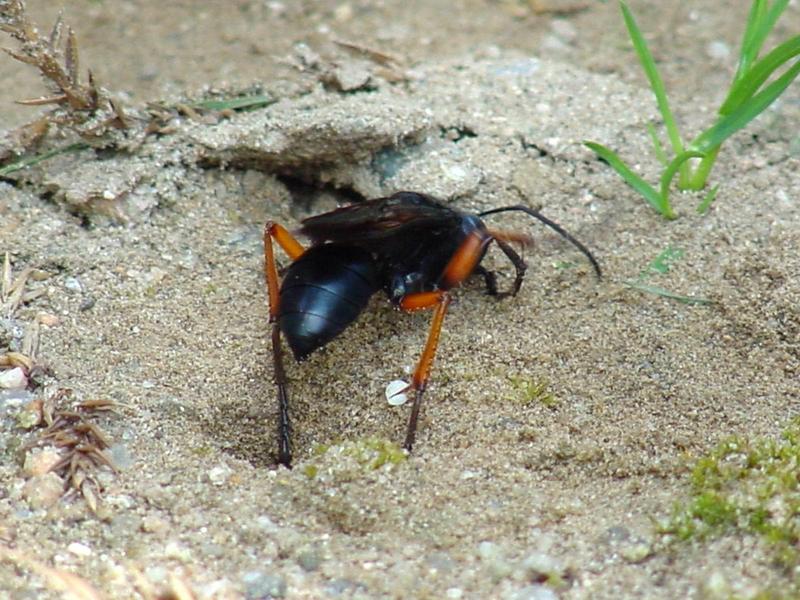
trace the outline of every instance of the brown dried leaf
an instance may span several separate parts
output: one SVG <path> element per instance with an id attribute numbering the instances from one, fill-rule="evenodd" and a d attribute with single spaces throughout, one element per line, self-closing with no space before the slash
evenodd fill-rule
<path id="1" fill-rule="evenodd" d="M 26 64 L 37 65 L 37 60 L 35 57 L 24 54 L 19 53 L 12 50 L 8 48 L 3 48 L 1 49 L 7 53 L 15 59 Z"/>
<path id="2" fill-rule="evenodd" d="M 88 411 L 115 411 L 119 404 L 113 400 L 105 399 L 92 399 L 83 401 L 78 404 L 78 408 L 87 410 Z"/>
<path id="3" fill-rule="evenodd" d="M 344 41 L 334 40 L 334 44 L 357 55 L 383 66 L 396 66 L 401 63 L 397 58 L 380 51 L 372 49 L 362 45 Z"/>
<path id="4" fill-rule="evenodd" d="M 38 321 L 35 320 L 27 325 L 25 332 L 25 335 L 22 342 L 22 353 L 30 357 L 32 361 L 34 361 L 38 352 L 40 333 L 40 325 Z"/>
<path id="5" fill-rule="evenodd" d="M 0 356 L 0 366 L 7 367 L 20 367 L 28 371 L 34 367 L 34 361 L 28 356 L 19 352 L 8 352 Z"/>
<path id="6" fill-rule="evenodd" d="M 90 509 L 93 513 L 97 512 L 98 499 L 92 484 L 88 482 L 84 482 L 80 487 L 81 494 L 82 494 Z"/>
<path id="7" fill-rule="evenodd" d="M 48 97 L 20 100 L 16 100 L 14 103 L 27 106 L 40 106 L 50 104 L 61 104 L 67 100 L 70 94 L 66 93 Z"/>
<path id="8" fill-rule="evenodd" d="M 24 149 L 28 149 L 37 145 L 45 136 L 49 128 L 49 123 L 48 118 L 44 117 L 35 120 L 18 128 L 13 134 L 16 138 L 19 146 Z"/>

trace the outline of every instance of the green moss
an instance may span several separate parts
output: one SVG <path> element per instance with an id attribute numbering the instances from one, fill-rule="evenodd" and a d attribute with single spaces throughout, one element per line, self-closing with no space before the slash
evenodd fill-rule
<path id="1" fill-rule="evenodd" d="M 691 473 L 692 495 L 687 501 L 676 506 L 672 516 L 661 528 L 662 533 L 673 535 L 681 540 L 702 539 L 708 536 L 736 532 L 742 534 L 758 536 L 767 547 L 775 564 L 784 570 L 791 580 L 790 587 L 800 594 L 800 573 L 793 571 L 800 562 L 800 418 L 795 418 L 779 440 L 751 440 L 741 437 L 734 437 L 724 440 L 707 455 L 697 459 Z"/>
<path id="2" fill-rule="evenodd" d="M 398 464 L 406 460 L 406 455 L 398 445 L 391 441 L 374 438 L 368 438 L 363 440 L 357 440 L 345 446 L 345 454 L 353 457 L 361 465 L 370 470 L 378 469 L 387 464 Z"/>
<path id="3" fill-rule="evenodd" d="M 401 463 L 406 460 L 406 454 L 398 445 L 391 441 L 375 438 L 368 438 L 360 440 L 346 441 L 328 445 L 320 444 L 314 447 L 311 458 L 302 468 L 302 472 L 310 479 L 316 478 L 321 471 L 337 473 L 337 477 L 347 473 L 347 477 L 359 476 L 365 473 L 379 469 L 388 464 L 392 465 Z"/>
<path id="4" fill-rule="evenodd" d="M 527 405 L 538 402 L 549 408 L 556 406 L 558 402 L 557 398 L 549 391 L 549 384 L 546 380 L 534 381 L 518 375 L 513 375 L 508 377 L 514 390 L 518 393 L 515 397 L 520 404 Z"/>

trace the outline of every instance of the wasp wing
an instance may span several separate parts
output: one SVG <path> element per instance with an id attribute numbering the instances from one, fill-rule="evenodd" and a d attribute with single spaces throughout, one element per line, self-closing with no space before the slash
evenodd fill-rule
<path id="1" fill-rule="evenodd" d="M 461 217 L 459 212 L 426 195 L 412 192 L 399 192 L 391 196 L 367 201 L 344 207 L 306 219 L 301 224 L 300 233 L 310 238 L 314 244 L 329 242 L 370 245 L 422 230 L 431 231 L 448 228 L 458 224 Z"/>

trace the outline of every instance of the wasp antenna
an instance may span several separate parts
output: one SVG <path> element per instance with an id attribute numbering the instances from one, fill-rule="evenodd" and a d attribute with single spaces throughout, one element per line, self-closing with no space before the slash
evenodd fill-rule
<path id="1" fill-rule="evenodd" d="M 599 264 L 589 249 L 557 223 L 546 217 L 537 211 L 521 204 L 512 206 L 500 207 L 478 213 L 478 217 L 482 217 L 498 213 L 516 211 L 523 212 L 535 218 L 558 233 L 562 237 L 570 242 L 585 255 L 592 265 L 598 279 L 602 278 L 602 272 Z"/>

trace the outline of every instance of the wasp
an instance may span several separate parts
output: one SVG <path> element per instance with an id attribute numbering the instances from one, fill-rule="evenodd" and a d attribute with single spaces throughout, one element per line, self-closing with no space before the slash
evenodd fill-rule
<path id="1" fill-rule="evenodd" d="M 404 191 L 348 206 L 302 220 L 299 233 L 312 242 L 306 250 L 284 226 L 269 220 L 264 227 L 264 268 L 269 300 L 269 315 L 278 405 L 278 461 L 288 467 L 292 459 L 291 427 L 286 372 L 284 368 L 281 333 L 298 363 L 331 341 L 356 319 L 376 292 L 383 290 L 393 305 L 406 312 L 432 308 L 433 314 L 427 340 L 409 385 L 414 397 L 403 447 L 410 451 L 414 443 L 423 395 L 428 382 L 444 318 L 451 301 L 451 292 L 474 273 L 483 276 L 488 293 L 499 298 L 516 295 L 522 285 L 527 265 L 511 244 L 532 244 L 532 238 L 526 234 L 490 229 L 483 221 L 484 217 L 503 212 L 518 211 L 534 217 L 576 246 L 588 259 L 598 277 L 602 274 L 598 262 L 587 248 L 560 226 L 537 211 L 523 205 L 506 206 L 472 214 L 454 208 L 426 194 Z M 493 241 L 510 261 L 515 269 L 515 279 L 509 291 L 499 292 L 495 273 L 482 266 L 481 262 Z M 272 242 L 277 243 L 292 261 L 280 283 Z"/>

